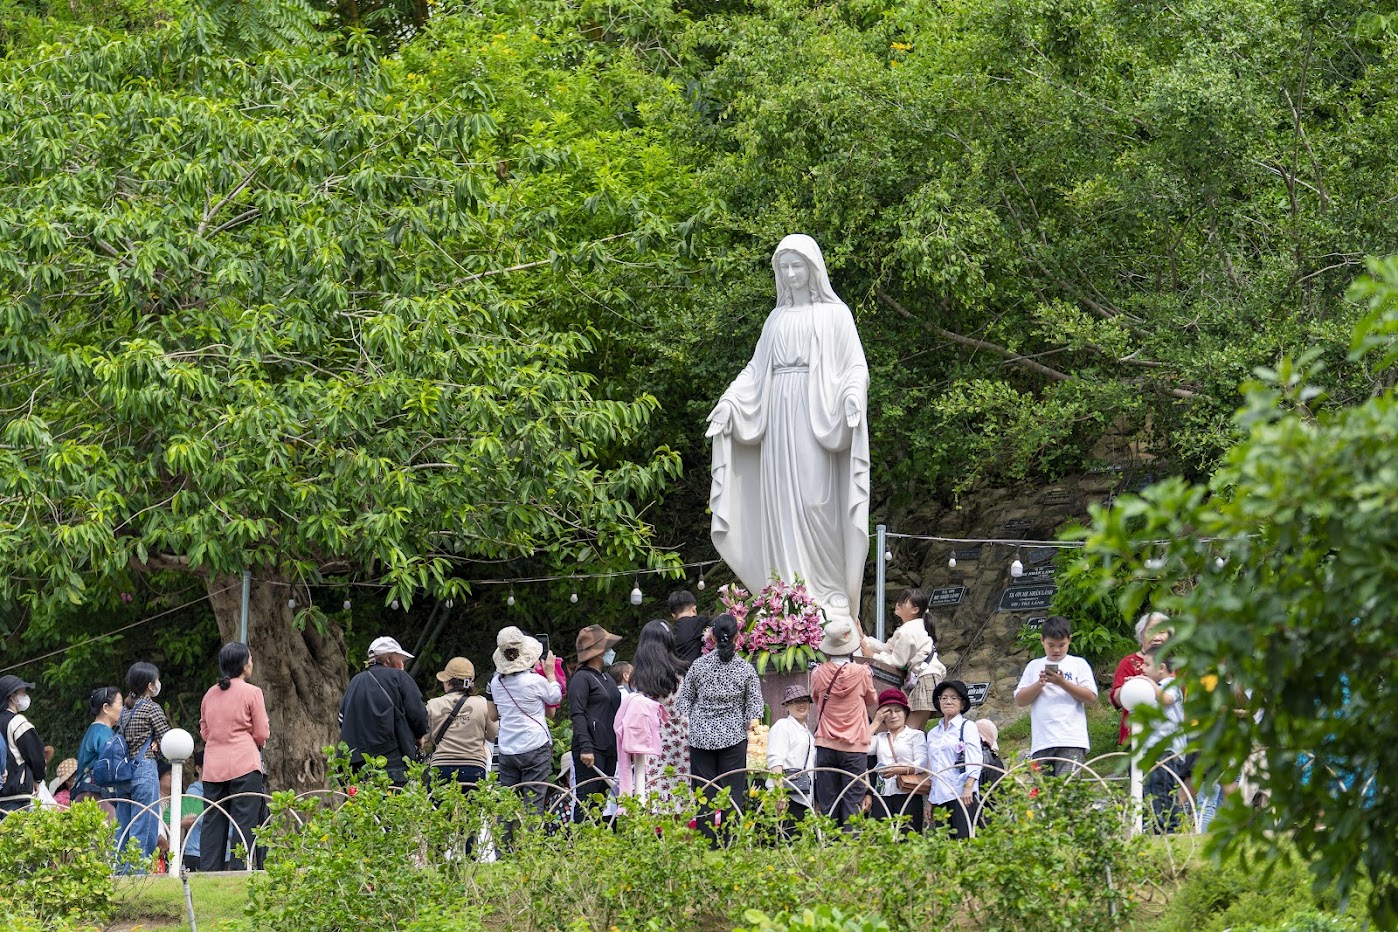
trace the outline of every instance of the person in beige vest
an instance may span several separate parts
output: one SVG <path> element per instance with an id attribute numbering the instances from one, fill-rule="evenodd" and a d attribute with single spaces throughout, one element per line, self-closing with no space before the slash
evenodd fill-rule
<path id="1" fill-rule="evenodd" d="M 472 662 L 464 657 L 453 657 L 435 677 L 443 686 L 445 693 L 427 702 L 428 728 L 425 747 L 430 749 L 430 762 L 435 780 L 460 782 L 466 791 L 485 777 L 489 759 L 487 743 L 494 740 L 499 730 L 499 716 L 495 706 L 484 697 L 471 695 L 475 674 Z"/>

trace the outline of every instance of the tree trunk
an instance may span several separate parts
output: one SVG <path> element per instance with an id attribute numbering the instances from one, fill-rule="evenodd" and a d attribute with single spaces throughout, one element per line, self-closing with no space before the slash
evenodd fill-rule
<path id="1" fill-rule="evenodd" d="M 294 624 L 295 610 L 287 604 L 293 597 L 299 607 L 310 604 L 306 588 L 281 581 L 254 578 L 250 586 L 249 641 L 254 667 L 250 682 L 263 689 L 272 733 L 263 752 L 270 790 L 301 790 L 322 787 L 325 781 L 325 760 L 321 748 L 338 742 L 338 708 L 349 678 L 343 632 L 333 624 L 322 635 L 311 626 L 299 631 Z M 242 581 L 240 576 L 211 577 L 208 590 L 222 639 L 226 642 L 239 639 Z"/>

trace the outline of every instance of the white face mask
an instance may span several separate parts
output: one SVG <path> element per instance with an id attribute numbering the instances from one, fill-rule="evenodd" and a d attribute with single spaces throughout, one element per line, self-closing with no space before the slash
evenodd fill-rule
<path id="1" fill-rule="evenodd" d="M 151 698 L 158 696 L 161 692 L 162 686 L 161 682 L 158 679 L 154 684 L 153 688 L 150 694 Z"/>
<path id="2" fill-rule="evenodd" d="M 616 651 L 613 649 L 609 649 L 604 652 L 603 656 L 604 664 L 608 666 L 612 665 L 615 661 L 616 657 Z"/>
<path id="3" fill-rule="evenodd" d="M 16 706 L 18 712 L 23 713 L 29 709 L 31 702 L 30 696 L 26 694 L 17 699 Z"/>

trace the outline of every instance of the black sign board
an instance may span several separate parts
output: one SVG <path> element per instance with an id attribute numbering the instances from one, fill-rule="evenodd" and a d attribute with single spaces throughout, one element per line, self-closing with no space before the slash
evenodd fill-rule
<path id="1" fill-rule="evenodd" d="M 966 683 L 968 695 L 972 706 L 978 706 L 983 705 L 987 698 L 990 685 L 988 682 Z"/>
<path id="2" fill-rule="evenodd" d="M 1024 630 L 1041 630 L 1047 619 L 1045 616 L 1030 617 L 1025 623 Z"/>
<path id="3" fill-rule="evenodd" d="M 1053 579 L 1056 567 L 1051 564 L 1026 567 L 1020 577 L 1012 579 L 1011 586 L 1037 585 L 1049 582 Z"/>
<path id="4" fill-rule="evenodd" d="M 1056 548 L 1050 547 L 1035 547 L 1024 550 L 1023 562 L 1027 565 L 1035 565 L 1035 566 L 1049 562 L 1054 556 L 1056 552 Z"/>
<path id="5" fill-rule="evenodd" d="M 959 586 L 931 590 L 930 605 L 934 608 L 955 606 L 961 603 L 967 590 L 965 586 Z"/>
<path id="6" fill-rule="evenodd" d="M 1050 609 L 1057 586 L 1051 584 L 1040 584 L 1013 586 L 1005 591 L 1000 601 L 998 610 L 1003 612 L 1024 613 Z"/>
<path id="7" fill-rule="evenodd" d="M 1041 501 L 1044 506 L 1059 506 L 1071 503 L 1071 493 L 1066 489 L 1053 489 L 1047 491 Z"/>
<path id="8" fill-rule="evenodd" d="M 981 547 L 975 547 L 953 550 L 953 556 L 959 561 L 968 561 L 980 559 L 981 551 Z"/>
<path id="9" fill-rule="evenodd" d="M 1005 523 L 1003 527 L 1006 532 L 1023 532 L 1029 530 L 1032 526 L 1032 522 L 1028 519 L 1016 519 Z"/>

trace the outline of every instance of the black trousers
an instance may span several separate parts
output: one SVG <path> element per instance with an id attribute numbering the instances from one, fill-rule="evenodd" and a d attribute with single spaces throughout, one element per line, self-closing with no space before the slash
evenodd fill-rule
<path id="1" fill-rule="evenodd" d="M 265 793 L 265 777 L 259 770 L 230 780 L 219 782 L 204 781 L 204 797 L 208 804 L 203 816 L 200 843 L 200 869 L 204 871 L 245 870 L 245 858 L 238 855 L 238 849 L 245 847 L 253 854 L 255 867 L 261 867 L 262 851 L 256 848 L 255 831 L 265 818 L 266 802 L 261 796 L 237 796 L 244 793 Z M 238 827 L 230 832 L 230 821 Z M 233 855 L 225 856 L 230 848 Z"/>
<path id="2" fill-rule="evenodd" d="M 696 794 L 703 793 L 709 802 L 699 807 L 698 828 L 712 841 L 716 839 L 713 819 L 715 797 L 726 787 L 730 790 L 731 801 L 721 816 L 722 823 L 729 824 L 733 819 L 733 806 L 741 813 L 746 798 L 747 778 L 746 768 L 747 739 L 726 748 L 716 749 L 690 748 L 692 786 Z M 729 774 L 718 779 L 721 774 Z"/>
<path id="3" fill-rule="evenodd" d="M 926 796 L 914 794 L 898 794 L 886 796 L 878 795 L 874 797 L 869 816 L 876 819 L 889 819 L 905 817 L 910 821 L 902 827 L 904 835 L 913 832 L 921 833 L 924 829 L 926 801 Z"/>
<path id="4" fill-rule="evenodd" d="M 572 754 L 573 772 L 574 776 L 573 785 L 577 801 L 574 806 L 573 821 L 580 822 L 586 818 L 585 805 L 591 802 L 594 795 L 608 796 L 611 785 L 609 778 L 615 777 L 617 762 L 617 750 L 612 748 L 605 750 L 593 750 L 594 762 L 592 768 L 583 764 L 579 752 L 574 750 Z"/>
<path id="5" fill-rule="evenodd" d="M 970 837 L 971 822 L 976 818 L 979 807 L 979 799 L 973 795 L 972 803 L 965 807 L 957 800 L 932 804 L 933 824 L 935 828 L 951 825 L 950 837 L 954 839 L 966 839 Z"/>
<path id="6" fill-rule="evenodd" d="M 861 811 L 863 799 L 868 791 L 868 784 L 858 777 L 866 772 L 868 760 L 867 755 L 861 752 L 848 752 L 816 746 L 816 768 L 834 768 L 834 770 L 818 770 L 815 774 L 815 793 L 817 806 L 821 812 L 833 818 L 838 824 L 843 825 L 855 814 Z"/>

